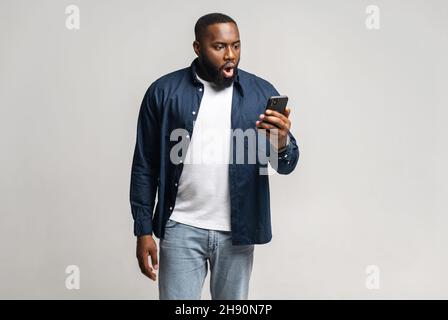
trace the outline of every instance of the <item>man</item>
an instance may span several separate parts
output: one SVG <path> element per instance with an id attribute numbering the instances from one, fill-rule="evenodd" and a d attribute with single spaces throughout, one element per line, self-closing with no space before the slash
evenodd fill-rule
<path id="1" fill-rule="evenodd" d="M 233 131 L 262 132 L 269 146 L 269 162 L 279 174 L 288 174 L 294 170 L 300 155 L 296 142 L 290 131 L 290 109 L 286 108 L 283 114 L 275 111 L 264 111 L 268 98 L 279 94 L 269 82 L 238 68 L 240 57 L 240 37 L 236 22 L 226 14 L 213 13 L 202 17 L 196 22 L 193 47 L 197 57 L 189 67 L 167 74 L 151 84 L 142 102 L 137 127 L 137 138 L 132 166 L 130 199 L 134 225 L 134 233 L 137 237 L 137 257 L 141 271 L 152 280 L 156 280 L 155 270 L 159 270 L 159 299 L 200 299 L 203 285 L 209 266 L 211 274 L 210 285 L 212 299 L 247 299 L 253 260 L 254 245 L 271 241 L 271 226 L 268 175 L 261 173 L 268 165 L 259 159 L 251 163 L 239 162 L 241 149 L 235 148 Z M 258 134 L 254 140 L 259 152 L 262 148 L 263 142 Z M 152 234 L 160 239 L 160 268 L 157 246 Z M 250 140 L 241 151 L 251 150 Z M 156 192 L 158 200 L 155 206 Z"/>

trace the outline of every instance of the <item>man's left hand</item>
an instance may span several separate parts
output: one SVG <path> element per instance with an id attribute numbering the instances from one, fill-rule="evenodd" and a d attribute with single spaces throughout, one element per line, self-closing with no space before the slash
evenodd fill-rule
<path id="1" fill-rule="evenodd" d="M 285 147 L 287 143 L 288 133 L 290 129 L 291 125 L 291 121 L 289 120 L 289 116 L 291 111 L 290 108 L 286 107 L 283 113 L 274 110 L 268 109 L 264 113 L 259 116 L 260 120 L 256 121 L 256 127 L 259 129 L 266 129 L 267 138 L 270 139 L 271 143 L 279 150 Z"/>

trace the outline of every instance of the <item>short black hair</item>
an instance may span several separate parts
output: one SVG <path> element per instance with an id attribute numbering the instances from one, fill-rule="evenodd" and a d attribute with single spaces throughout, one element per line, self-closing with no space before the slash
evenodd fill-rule
<path id="1" fill-rule="evenodd" d="M 237 24 L 232 18 L 227 15 L 220 13 L 211 13 L 203 16 L 199 18 L 194 27 L 195 37 L 197 41 L 200 41 L 205 34 L 208 26 L 217 23 L 234 23 L 236 26 Z"/>

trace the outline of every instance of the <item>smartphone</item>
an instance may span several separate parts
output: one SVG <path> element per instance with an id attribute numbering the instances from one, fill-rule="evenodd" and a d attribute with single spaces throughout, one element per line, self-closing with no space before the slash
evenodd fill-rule
<path id="1" fill-rule="evenodd" d="M 266 109 L 271 109 L 277 111 L 281 113 L 284 113 L 286 106 L 287 106 L 288 98 L 286 95 L 281 95 L 279 96 L 271 96 L 268 100 L 267 104 Z"/>

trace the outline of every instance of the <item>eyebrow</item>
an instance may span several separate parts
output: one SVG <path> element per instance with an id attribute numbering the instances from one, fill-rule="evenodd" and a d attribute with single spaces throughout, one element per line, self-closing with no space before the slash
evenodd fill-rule
<path id="1" fill-rule="evenodd" d="M 211 44 L 227 44 L 225 42 L 219 41 L 215 41 Z M 233 44 L 240 43 L 240 40 L 238 40 L 232 43 Z"/>

